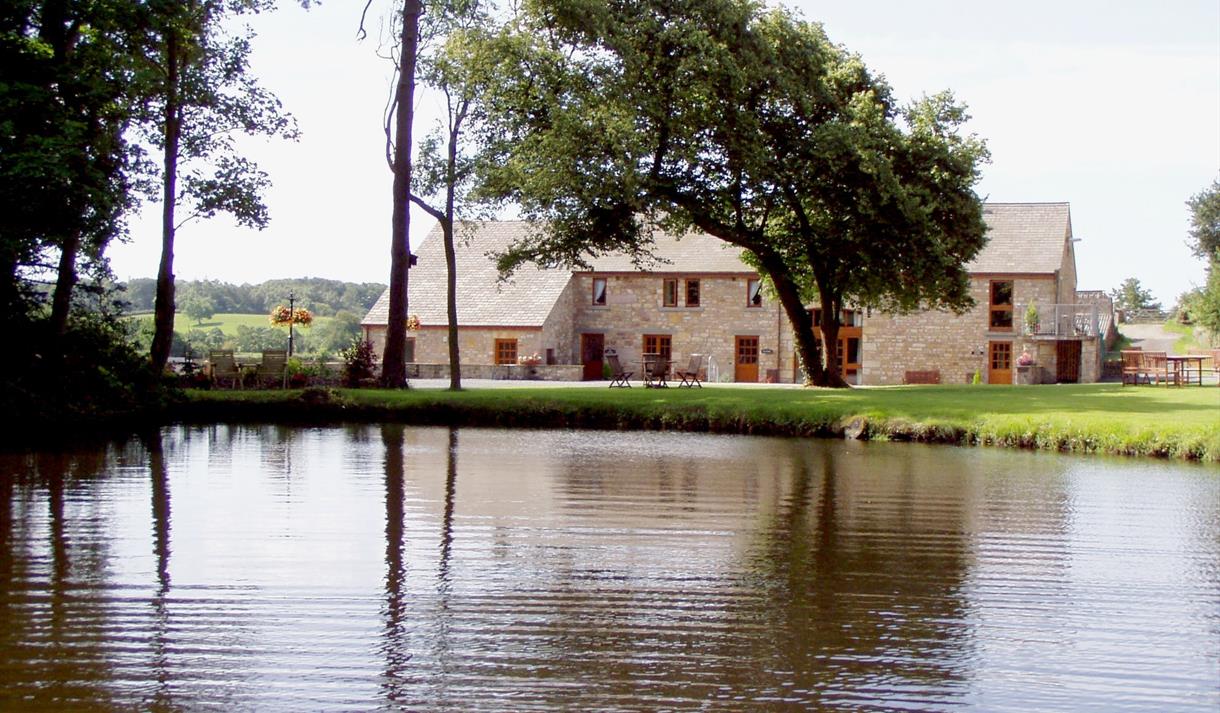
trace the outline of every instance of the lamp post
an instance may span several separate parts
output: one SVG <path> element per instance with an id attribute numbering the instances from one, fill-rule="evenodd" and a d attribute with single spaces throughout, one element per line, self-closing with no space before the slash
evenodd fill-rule
<path id="1" fill-rule="evenodd" d="M 289 301 L 289 329 L 288 352 L 289 357 L 293 356 L 294 334 L 294 326 L 295 312 L 294 307 L 295 295 L 291 291 L 288 297 Z"/>

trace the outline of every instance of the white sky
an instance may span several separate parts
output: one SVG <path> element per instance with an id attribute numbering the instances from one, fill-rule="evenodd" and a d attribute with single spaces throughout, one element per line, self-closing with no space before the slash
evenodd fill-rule
<path id="1" fill-rule="evenodd" d="M 1189 214 L 1184 202 L 1220 175 L 1220 4 L 1217 0 L 980 2 L 967 0 L 881 0 L 853 3 L 801 0 L 787 5 L 824 24 L 831 39 L 862 55 L 869 67 L 887 77 L 901 100 L 949 88 L 971 108 L 971 130 L 987 139 L 993 157 L 978 191 L 993 202 L 1067 201 L 1071 204 L 1080 289 L 1110 289 L 1134 275 L 1168 308 L 1182 292 L 1204 281 L 1204 266 L 1185 246 Z M 377 55 L 379 28 L 391 0 L 375 0 L 370 16 L 370 37 L 360 44 L 355 38 L 362 1 L 329 0 L 307 12 L 286 2 L 279 12 L 257 17 L 254 68 L 298 120 L 304 135 L 298 143 L 254 141 L 247 150 L 271 175 L 272 226 L 261 232 L 238 228 L 224 218 L 187 224 L 179 233 L 174 268 L 179 279 L 209 278 L 238 283 L 307 276 L 388 283 L 391 174 L 386 166 L 382 120 L 393 65 Z M 159 206 L 150 205 L 132 225 L 130 242 L 111 249 L 112 266 L 120 279 L 155 276 L 159 257 Z M 433 96 L 418 100 L 417 138 L 431 126 L 437 110 Z M 417 245 L 434 223 L 418 209 L 412 213 L 411 239 Z"/>

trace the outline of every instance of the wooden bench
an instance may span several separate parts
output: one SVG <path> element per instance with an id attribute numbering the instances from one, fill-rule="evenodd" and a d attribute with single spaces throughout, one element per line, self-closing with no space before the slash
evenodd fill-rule
<path id="1" fill-rule="evenodd" d="M 907 370 L 904 375 L 904 384 L 941 384 L 941 379 L 939 370 Z"/>

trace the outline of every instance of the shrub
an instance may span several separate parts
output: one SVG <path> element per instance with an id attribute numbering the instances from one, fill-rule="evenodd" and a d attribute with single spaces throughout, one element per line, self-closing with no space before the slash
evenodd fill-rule
<path id="1" fill-rule="evenodd" d="M 358 386 L 362 380 L 372 378 L 375 361 L 373 346 L 371 342 L 358 340 L 342 350 L 339 354 L 345 365 L 344 378 L 344 385 L 351 387 Z"/>

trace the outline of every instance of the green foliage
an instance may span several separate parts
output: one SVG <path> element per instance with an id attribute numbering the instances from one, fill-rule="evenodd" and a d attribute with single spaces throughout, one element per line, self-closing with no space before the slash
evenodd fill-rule
<path id="1" fill-rule="evenodd" d="M 236 334 L 233 345 L 236 350 L 242 352 L 256 352 L 274 349 L 286 349 L 288 336 L 285 330 L 279 329 L 269 326 L 252 327 L 247 325 L 239 325 L 236 330 Z M 305 340 L 300 330 L 295 330 L 294 335 L 294 351 L 308 351 L 304 347 Z"/>
<path id="2" fill-rule="evenodd" d="M 1132 277 L 1127 279 L 1117 288 L 1113 289 L 1110 293 L 1116 309 L 1130 310 L 1145 309 L 1161 309 L 1161 304 L 1153 299 L 1151 292 L 1142 287 L 1138 279 Z"/>
<path id="3" fill-rule="evenodd" d="M 813 24 L 745 0 L 662 0 L 605 6 L 558 0 L 527 3 L 506 31 L 488 39 L 470 59 L 485 75 L 488 116 L 482 135 L 481 192 L 517 204 L 543 227 L 500 257 L 505 271 L 527 261 L 585 266 L 590 256 L 619 251 L 646 262 L 656 228 L 679 234 L 695 228 L 748 250 L 775 287 L 799 341 L 802 358 L 813 378 L 837 379 L 838 369 L 812 362 L 818 351 L 804 303 L 815 291 L 827 316 L 822 329 L 832 342 L 840 307 L 851 304 L 901 311 L 930 306 L 964 310 L 971 304 L 964 264 L 985 245 L 981 204 L 972 190 L 987 154 L 983 141 L 962 131 L 967 114 L 946 92 L 899 107 L 888 85 Z"/>
<path id="4" fill-rule="evenodd" d="M 1178 308 L 1179 317 L 1207 331 L 1210 344 L 1220 344 L 1220 260 L 1211 262 L 1207 270 L 1207 281 L 1205 285 L 1180 296 Z"/>
<path id="5" fill-rule="evenodd" d="M 981 374 L 981 370 L 976 369 L 972 377 L 971 382 L 972 385 L 980 385 L 983 383 Z"/>
<path id="6" fill-rule="evenodd" d="M 217 311 L 214 303 L 206 297 L 199 295 L 192 295 L 182 300 L 182 310 L 187 316 L 198 324 L 202 324 L 203 321 L 211 318 Z"/>
<path id="7" fill-rule="evenodd" d="M 4 413 L 21 415 L 19 421 L 9 418 L 9 428 L 24 433 L 87 423 L 101 425 L 114 418 L 130 417 L 160 405 L 171 394 L 167 385 L 149 375 L 146 360 L 130 345 L 127 325 L 117 319 L 95 311 L 74 311 L 70 315 L 64 335 L 53 342 L 45 328 L 45 320 L 34 320 L 21 331 L 9 331 L 0 374 L 0 408 Z M 11 437 L 15 431 L 10 430 L 2 435 Z"/>
<path id="8" fill-rule="evenodd" d="M 336 353 L 361 338 L 360 317 L 348 311 L 340 311 L 331 319 L 321 323 L 314 329 L 309 342 L 322 352 Z"/>
<path id="9" fill-rule="evenodd" d="M 357 340 L 338 353 L 345 366 L 344 383 L 349 386 L 358 386 L 364 380 L 371 379 L 374 372 L 375 356 L 371 342 Z"/>
<path id="10" fill-rule="evenodd" d="M 277 304 L 286 303 L 289 294 L 295 295 L 297 306 L 307 307 L 316 317 L 336 315 L 340 311 L 347 311 L 363 315 L 376 301 L 385 288 L 383 283 L 357 283 L 319 278 L 269 280 L 261 283 L 237 285 L 214 280 L 176 281 L 177 302 L 184 306 L 192 299 L 199 298 L 213 302 L 215 314 L 267 314 Z M 123 285 L 129 310 L 133 312 L 151 311 L 154 305 L 155 279 L 137 278 L 129 281 Z"/>
<path id="11" fill-rule="evenodd" d="M 1189 199 L 1186 204 L 1190 209 L 1191 217 L 1188 243 L 1195 255 L 1209 261 L 1220 260 L 1220 177 L 1209 187 Z"/>

